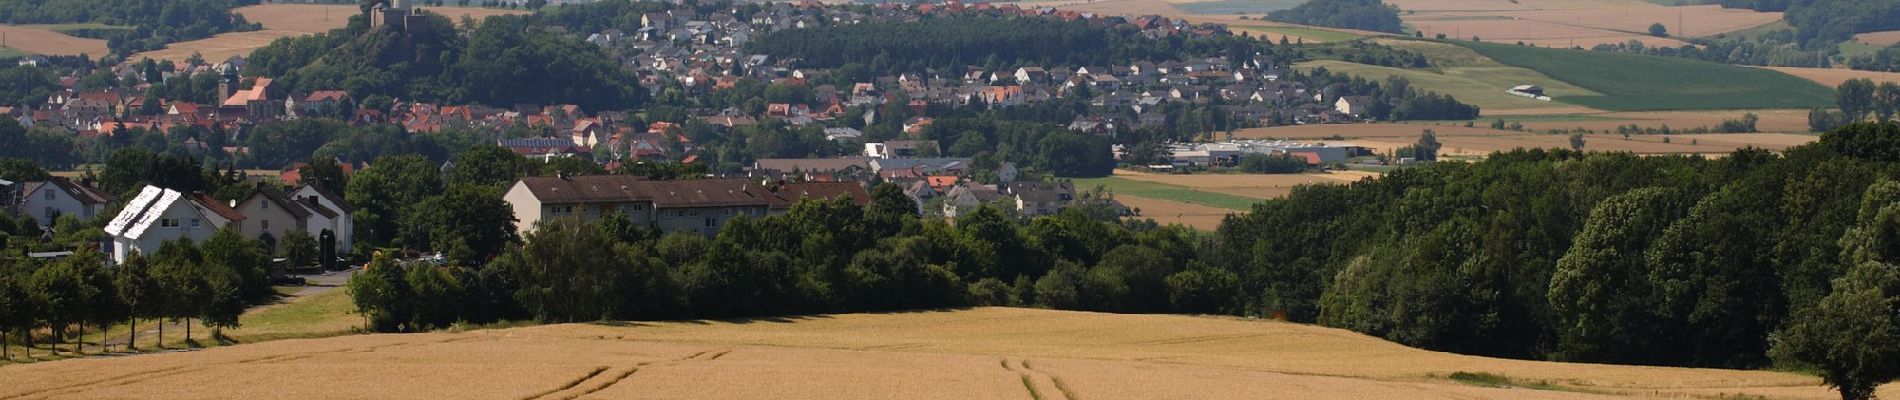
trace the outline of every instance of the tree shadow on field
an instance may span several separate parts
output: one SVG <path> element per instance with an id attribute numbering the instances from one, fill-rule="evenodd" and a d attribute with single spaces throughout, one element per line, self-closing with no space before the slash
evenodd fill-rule
<path id="1" fill-rule="evenodd" d="M 661 322 L 677 324 L 709 325 L 716 324 L 740 324 L 773 323 L 782 324 L 816 320 L 834 319 L 836 314 L 806 314 L 804 315 L 789 315 L 731 318 L 649 321 L 602 321 L 590 322 L 591 325 L 610 327 L 644 327 L 655 326 L 653 322 Z M 951 308 L 875 311 L 856 312 L 843 314 L 889 315 L 947 313 L 974 310 L 974 306 L 973 307 Z"/>

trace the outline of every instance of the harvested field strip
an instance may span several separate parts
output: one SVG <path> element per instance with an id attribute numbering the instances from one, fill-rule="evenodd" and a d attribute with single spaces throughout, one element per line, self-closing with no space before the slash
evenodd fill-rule
<path id="1" fill-rule="evenodd" d="M 1235 210 L 1242 211 L 1250 210 L 1253 204 L 1260 202 L 1260 199 L 1250 198 L 1194 189 L 1186 187 L 1150 182 L 1131 180 L 1118 177 L 1075 179 L 1074 182 L 1078 190 L 1087 190 L 1100 186 L 1118 195 L 1127 195 Z"/>
<path id="2" fill-rule="evenodd" d="M 106 40 L 79 38 L 39 27 L 12 25 L 0 25 L 0 34 L 6 38 L 4 47 L 28 53 L 47 55 L 77 55 L 84 54 L 96 58 L 105 56 L 109 51 Z"/>
<path id="3" fill-rule="evenodd" d="M 1291 26 L 1236 25 L 1229 28 L 1236 30 L 1253 32 L 1257 36 L 1276 41 L 1278 40 L 1277 36 L 1289 36 L 1290 41 L 1298 38 L 1310 43 L 1315 43 L 1349 41 L 1364 38 L 1364 36 L 1350 33 L 1314 28 Z"/>

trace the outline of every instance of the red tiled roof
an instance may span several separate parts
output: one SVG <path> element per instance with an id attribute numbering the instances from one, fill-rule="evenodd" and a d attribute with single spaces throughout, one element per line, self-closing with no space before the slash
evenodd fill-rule
<path id="1" fill-rule="evenodd" d="M 214 198 L 202 193 L 193 193 L 189 195 L 191 201 L 229 221 L 235 221 L 246 219 L 243 214 Z"/>

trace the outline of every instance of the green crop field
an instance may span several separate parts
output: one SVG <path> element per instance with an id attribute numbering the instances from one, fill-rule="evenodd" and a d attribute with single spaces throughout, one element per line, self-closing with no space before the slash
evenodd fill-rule
<path id="1" fill-rule="evenodd" d="M 1531 69 L 1555 79 L 1597 92 L 1602 95 L 1571 95 L 1553 93 L 1558 101 L 1607 110 L 1628 111 L 1651 110 L 1757 109 L 1811 108 L 1830 105 L 1834 102 L 1832 90 L 1808 80 L 1770 70 L 1666 57 L 1543 48 L 1473 42 L 1456 42 L 1501 63 Z"/>
<path id="2" fill-rule="evenodd" d="M 1512 95 L 1505 90 L 1517 85 L 1529 84 L 1540 85 L 1552 96 L 1573 95 L 1597 95 L 1596 92 L 1550 78 L 1529 69 L 1501 65 L 1445 67 L 1427 70 L 1421 69 L 1407 69 L 1360 64 L 1333 60 L 1319 60 L 1295 64 L 1299 70 L 1306 71 L 1321 67 L 1333 72 L 1342 72 L 1355 76 L 1381 81 L 1393 76 L 1404 77 L 1415 87 L 1451 96 L 1461 101 L 1479 106 L 1482 110 L 1508 110 L 1545 108 L 1563 105 Z"/>
<path id="3" fill-rule="evenodd" d="M 1272 40 L 1277 40 L 1276 35 L 1284 35 L 1304 38 L 1309 41 L 1322 42 L 1336 42 L 1356 40 L 1365 37 L 1360 35 L 1350 33 L 1313 28 L 1289 26 L 1270 26 L 1248 25 L 1246 26 L 1235 26 L 1231 29 L 1252 32 L 1256 35 L 1262 36 Z M 1203 4 L 1201 3 L 1186 3 L 1188 4 L 1177 5 L 1177 7 L 1189 4 Z"/>
<path id="4" fill-rule="evenodd" d="M 1102 187 L 1114 193 L 1163 200 L 1180 202 L 1241 211 L 1250 211 L 1253 205 L 1262 201 L 1258 199 L 1199 190 L 1181 186 L 1132 180 L 1114 177 L 1074 179 L 1073 182 L 1078 190 L 1091 190 L 1098 186 Z"/>

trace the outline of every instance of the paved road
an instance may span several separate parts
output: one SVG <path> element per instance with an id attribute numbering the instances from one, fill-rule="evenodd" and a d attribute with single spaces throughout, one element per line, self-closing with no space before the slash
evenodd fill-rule
<path id="1" fill-rule="evenodd" d="M 245 313 L 253 313 L 281 305 L 295 302 L 306 297 L 342 288 L 358 269 L 351 269 L 343 271 L 334 271 L 316 275 L 293 275 L 306 278 L 306 285 L 279 287 L 284 296 L 275 302 L 251 307 Z M 127 342 L 132 336 L 128 333 L 109 338 L 104 343 L 109 349 L 123 350 Z M 167 322 L 164 327 L 167 335 L 182 337 L 185 327 L 182 322 Z M 138 338 L 155 338 L 160 329 L 155 325 L 141 324 Z"/>

